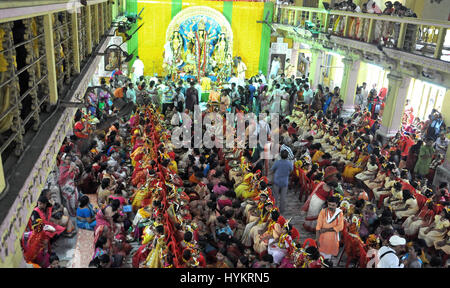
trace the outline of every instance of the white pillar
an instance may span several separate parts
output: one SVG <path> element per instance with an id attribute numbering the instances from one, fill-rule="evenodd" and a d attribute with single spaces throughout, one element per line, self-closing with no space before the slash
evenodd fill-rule
<path id="1" fill-rule="evenodd" d="M 401 126 L 401 122 L 404 110 L 404 107 L 411 78 L 394 72 L 390 72 L 387 76 L 388 80 L 389 80 L 387 97 L 385 103 L 385 105 L 382 117 L 382 122 L 380 127 L 379 132 L 383 137 L 392 137 L 397 133 Z"/>
<path id="2" fill-rule="evenodd" d="M 358 75 L 359 70 L 361 61 L 348 58 L 343 58 L 344 68 L 344 74 L 342 80 L 341 95 L 344 102 L 344 108 L 345 110 L 349 109 L 353 109 L 357 83 Z"/>
<path id="3" fill-rule="evenodd" d="M 311 85 L 311 89 L 314 89 L 313 90 L 317 88 L 317 85 L 321 83 L 321 77 L 322 71 L 321 67 L 323 60 L 323 56 L 324 52 L 319 49 L 313 48 L 311 49 L 312 57 L 311 62 L 309 70 L 310 74 L 310 78 L 309 78 Z"/>

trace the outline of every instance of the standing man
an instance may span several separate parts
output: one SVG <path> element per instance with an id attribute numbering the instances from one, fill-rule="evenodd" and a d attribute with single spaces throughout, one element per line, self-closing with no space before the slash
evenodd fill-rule
<path id="1" fill-rule="evenodd" d="M 126 94 L 127 102 L 133 102 L 135 105 L 136 101 L 136 92 L 134 88 L 134 84 L 133 83 L 129 83 L 128 86 L 128 90 L 127 88 Z"/>
<path id="2" fill-rule="evenodd" d="M 197 105 L 198 105 L 198 90 L 194 87 L 195 85 L 195 81 L 191 81 L 190 84 L 190 88 L 187 89 L 186 92 L 185 106 L 189 111 L 194 112 L 194 106 Z"/>
<path id="3" fill-rule="evenodd" d="M 316 230 L 316 241 L 318 245 L 320 253 L 325 259 L 331 259 L 332 256 L 337 256 L 339 251 L 339 233 L 343 230 L 344 226 L 344 217 L 340 208 L 338 208 L 338 203 L 339 201 L 337 197 L 332 196 L 327 199 L 327 208 L 322 209 L 319 214 L 317 221 Z"/>
<path id="4" fill-rule="evenodd" d="M 134 62 L 132 67 L 133 77 L 133 83 L 135 83 L 140 77 L 144 75 L 144 64 L 142 60 L 140 60 L 139 56 L 136 56 L 136 58 Z"/>
<path id="5" fill-rule="evenodd" d="M 174 88 L 173 83 L 168 83 L 168 86 L 164 89 L 163 94 L 162 113 L 165 114 L 168 108 L 173 105 L 174 101 Z M 170 108 L 171 110 L 173 109 L 171 108 Z"/>
<path id="6" fill-rule="evenodd" d="M 289 176 L 293 170 L 293 165 L 288 159 L 288 152 L 284 149 L 281 153 L 281 159 L 276 161 L 269 171 L 274 172 L 273 183 L 273 187 L 272 192 L 274 196 L 276 205 L 278 205 L 280 209 L 280 213 L 283 214 L 285 210 L 285 204 L 286 196 L 288 188 L 289 180 Z"/>
<path id="7" fill-rule="evenodd" d="M 248 106 L 251 112 L 252 110 L 253 112 L 253 101 L 256 90 L 255 86 L 253 84 L 252 78 L 251 80 L 250 78 L 248 87 L 249 91 L 249 96 L 250 96 L 248 100 L 249 101 Z"/>
<path id="8" fill-rule="evenodd" d="M 303 95 L 304 100 L 305 104 L 310 105 L 312 103 L 313 95 L 313 91 L 310 89 L 308 84 L 305 84 L 303 87 L 304 90 Z"/>
<path id="9" fill-rule="evenodd" d="M 378 250 L 378 255 L 379 261 L 376 267 L 379 268 L 404 268 L 404 264 L 399 262 L 400 261 L 397 255 L 399 253 L 403 250 L 403 246 L 407 243 L 405 239 L 396 235 L 389 237 L 387 241 L 383 236 L 390 235 L 388 234 L 393 232 L 390 230 L 384 230 L 381 232 L 381 236 L 384 241 L 384 245 Z"/>
<path id="10" fill-rule="evenodd" d="M 278 74 L 278 70 L 280 69 L 280 65 L 279 58 L 275 56 L 271 64 L 270 74 L 270 78 L 275 78 Z"/>
<path id="11" fill-rule="evenodd" d="M 245 64 L 242 60 L 241 57 L 238 57 L 239 62 L 237 66 L 238 78 L 238 85 L 240 86 L 244 86 L 245 84 L 245 76 L 247 68 Z"/>

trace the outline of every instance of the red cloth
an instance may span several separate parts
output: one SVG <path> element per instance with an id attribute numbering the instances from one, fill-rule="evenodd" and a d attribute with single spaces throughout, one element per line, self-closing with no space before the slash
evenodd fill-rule
<path id="1" fill-rule="evenodd" d="M 37 207 L 33 210 L 36 211 L 39 215 L 41 219 L 42 219 L 44 224 L 47 225 L 54 227 L 56 231 L 55 232 L 45 231 L 45 235 L 46 233 L 47 237 L 52 238 L 57 235 L 59 235 L 63 232 L 64 232 L 66 228 L 61 226 L 54 223 L 49 220 L 51 216 L 53 207 L 50 207 L 48 210 L 47 215 L 43 214 L 45 213 L 38 208 L 40 207 Z"/>

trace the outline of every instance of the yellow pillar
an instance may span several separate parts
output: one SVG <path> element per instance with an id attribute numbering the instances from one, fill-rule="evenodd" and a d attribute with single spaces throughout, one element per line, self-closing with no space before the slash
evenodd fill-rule
<path id="1" fill-rule="evenodd" d="M 96 46 L 99 42 L 99 28 L 100 30 L 99 23 L 99 16 L 98 5 L 94 5 L 92 6 L 94 10 L 93 16 L 94 24 L 94 40 L 95 38 L 94 42 Z"/>
<path id="2" fill-rule="evenodd" d="M 401 23 L 400 26 L 400 30 L 397 42 L 397 48 L 399 49 L 403 49 L 404 42 L 406 33 L 406 29 L 408 24 L 406 23 Z"/>
<path id="3" fill-rule="evenodd" d="M 87 6 L 85 7 L 86 15 L 86 27 L 87 45 L 87 53 L 90 54 L 92 53 L 93 42 L 92 35 L 92 19 L 91 6 Z"/>
<path id="4" fill-rule="evenodd" d="M 46 58 L 48 78 L 49 90 L 49 99 L 51 105 L 55 105 L 58 99 L 57 82 L 55 59 L 54 43 L 53 34 L 53 23 L 52 14 L 46 14 L 43 19 L 45 40 Z"/>
<path id="5" fill-rule="evenodd" d="M 372 43 L 373 39 L 374 39 L 374 35 L 375 31 L 376 20 L 372 19 L 370 19 L 369 24 L 368 32 L 367 43 Z"/>
<path id="6" fill-rule="evenodd" d="M 446 125 L 446 127 L 450 127 L 450 89 L 447 89 L 445 95 L 444 94 L 444 98 L 441 108 L 442 106 L 441 113 L 443 118 Z"/>
<path id="7" fill-rule="evenodd" d="M 74 64 L 74 68 L 77 73 L 80 73 L 80 56 L 79 45 L 78 32 L 79 34 L 78 27 L 78 20 L 77 13 L 71 13 L 71 23 L 72 43 L 72 47 Z"/>
<path id="8" fill-rule="evenodd" d="M 388 92 L 386 100 L 382 117 L 382 124 L 379 130 L 380 134 L 385 137 L 390 137 L 396 134 L 399 129 L 401 125 L 401 121 L 407 94 L 411 78 L 394 72 L 390 72 L 387 76 L 389 82 L 388 87 Z"/>
<path id="9" fill-rule="evenodd" d="M 443 27 L 440 27 L 439 29 L 437 42 L 434 54 L 434 58 L 439 59 L 441 58 L 442 54 L 442 50 L 445 38 L 446 38 L 446 35 L 447 29 Z"/>
<path id="10" fill-rule="evenodd" d="M 100 18 L 100 14 L 101 15 L 101 19 L 100 19 L 97 18 L 99 23 L 99 39 L 104 33 L 105 27 L 104 29 L 105 23 L 105 18 L 106 16 L 104 12 L 104 3 L 101 3 L 97 5 L 98 13 L 98 17 Z"/>
<path id="11" fill-rule="evenodd" d="M 3 170 L 1 154 L 0 155 L 0 195 L 1 195 L 3 191 L 4 191 L 6 187 L 6 183 L 4 175 L 4 170 Z"/>

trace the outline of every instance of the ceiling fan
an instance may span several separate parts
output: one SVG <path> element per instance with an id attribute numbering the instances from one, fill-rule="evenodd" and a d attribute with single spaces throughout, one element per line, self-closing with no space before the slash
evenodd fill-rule
<path id="1" fill-rule="evenodd" d="M 255 22 L 260 23 L 268 25 L 271 30 L 272 33 L 276 32 L 276 29 L 271 25 L 272 23 L 272 21 L 269 22 L 270 18 L 270 11 L 267 11 L 267 12 L 265 16 L 264 20 L 260 21 L 257 21 Z"/>

